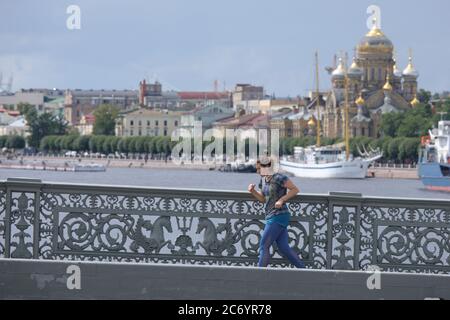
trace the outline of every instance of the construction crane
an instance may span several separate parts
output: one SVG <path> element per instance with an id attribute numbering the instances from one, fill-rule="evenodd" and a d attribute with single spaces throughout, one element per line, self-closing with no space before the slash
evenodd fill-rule
<path id="1" fill-rule="evenodd" d="M 13 76 L 13 75 L 10 76 L 8 82 L 3 82 L 3 74 L 4 73 L 0 72 L 0 92 L 6 93 L 10 93 L 12 92 Z"/>

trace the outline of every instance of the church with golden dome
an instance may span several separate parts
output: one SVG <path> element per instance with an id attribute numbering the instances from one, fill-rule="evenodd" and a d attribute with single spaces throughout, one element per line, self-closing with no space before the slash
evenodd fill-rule
<path id="1" fill-rule="evenodd" d="M 394 55 L 394 45 L 378 26 L 376 21 L 373 21 L 373 27 L 364 37 L 357 46 L 355 56 L 350 66 L 346 66 L 345 59 L 340 58 L 335 64 L 334 68 L 330 70 L 332 85 L 332 89 L 327 95 L 322 121 L 323 125 L 323 135 L 328 137 L 339 138 L 344 136 L 345 126 L 345 102 L 346 90 L 349 109 L 349 136 L 364 136 L 376 138 L 382 136 L 379 130 L 383 113 L 403 112 L 418 105 L 417 92 L 419 74 L 414 66 L 411 53 L 409 58 L 409 62 L 403 72 L 399 70 Z"/>

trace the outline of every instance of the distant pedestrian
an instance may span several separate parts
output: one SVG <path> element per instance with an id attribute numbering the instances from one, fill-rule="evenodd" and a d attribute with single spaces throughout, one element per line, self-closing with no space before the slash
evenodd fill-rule
<path id="1" fill-rule="evenodd" d="M 270 259 L 270 248 L 275 241 L 280 253 L 298 268 L 305 268 L 304 264 L 295 252 L 289 245 L 289 240 L 287 228 L 290 220 L 290 213 L 286 203 L 298 194 L 299 190 L 287 176 L 278 173 L 274 173 L 272 160 L 268 157 L 262 157 L 256 166 L 258 172 L 263 180 L 259 183 L 262 185 L 261 191 L 256 191 L 256 185 L 250 183 L 248 190 L 256 199 L 265 204 L 266 224 L 260 243 L 260 249 L 258 267 L 267 267 Z"/>

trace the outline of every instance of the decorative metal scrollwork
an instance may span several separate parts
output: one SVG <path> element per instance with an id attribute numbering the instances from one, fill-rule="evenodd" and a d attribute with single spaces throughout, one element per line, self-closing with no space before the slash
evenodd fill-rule
<path id="1" fill-rule="evenodd" d="M 29 187 L 16 182 L 12 188 L 7 182 L 0 182 L 0 257 L 78 260 L 130 262 L 185 263 L 191 264 L 255 266 L 258 259 L 259 244 L 264 226 L 264 205 L 254 200 L 247 194 L 227 192 L 202 193 L 194 190 L 179 192 L 168 190 L 123 189 L 103 187 L 89 187 L 89 192 L 78 186 L 64 186 L 59 190 L 45 185 Z M 450 202 L 431 200 L 412 201 L 405 206 L 405 202 L 387 198 L 381 205 L 379 199 L 346 196 L 342 198 L 310 195 L 306 198 L 299 197 L 288 203 L 292 216 L 288 231 L 290 244 L 310 268 L 322 269 L 327 268 L 343 270 L 363 270 L 370 265 L 376 265 L 383 270 L 393 271 L 446 273 L 450 271 Z M 274 245 L 271 262 L 275 266 L 289 266 Z"/>

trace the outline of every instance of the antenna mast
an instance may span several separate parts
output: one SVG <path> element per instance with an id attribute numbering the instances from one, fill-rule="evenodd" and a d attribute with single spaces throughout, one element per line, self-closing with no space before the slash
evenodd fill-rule
<path id="1" fill-rule="evenodd" d="M 316 100 L 317 122 L 316 128 L 317 132 L 317 141 L 316 143 L 317 147 L 321 147 L 321 134 L 320 111 L 319 86 L 319 65 L 318 52 L 317 50 L 315 54 L 316 66 L 316 71 L 315 69 L 316 77 L 316 96 L 317 102 Z"/>
<path id="2" fill-rule="evenodd" d="M 345 77 L 344 79 L 345 85 L 344 83 L 345 89 L 345 95 L 344 93 L 345 99 L 345 126 L 344 130 L 345 140 L 346 154 L 346 158 L 347 162 L 349 160 L 350 152 L 349 130 L 349 107 L 348 86 L 348 80 L 347 65 L 348 55 L 349 54 L 345 53 L 344 70 Z"/>

